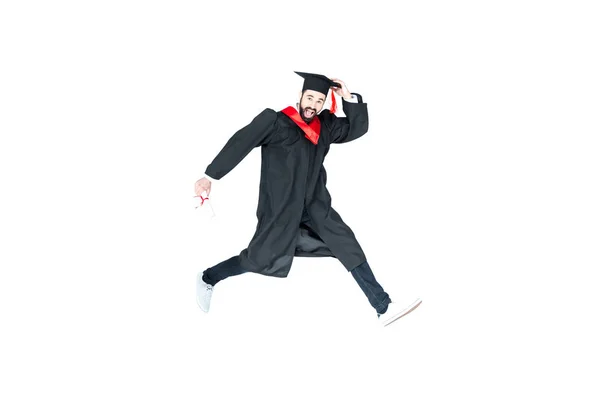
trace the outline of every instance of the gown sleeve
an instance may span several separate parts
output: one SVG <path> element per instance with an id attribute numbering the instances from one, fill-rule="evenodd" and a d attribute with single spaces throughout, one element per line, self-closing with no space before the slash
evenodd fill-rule
<path id="1" fill-rule="evenodd" d="M 252 120 L 252 122 L 235 133 L 229 140 L 205 170 L 205 174 L 217 180 L 221 179 L 235 167 L 255 148 L 269 143 L 276 131 L 276 127 L 277 113 L 273 110 L 267 108 Z"/>
<path id="2" fill-rule="evenodd" d="M 359 138 L 365 134 L 368 130 L 368 119 L 367 104 L 362 102 L 362 97 L 356 93 L 358 99 L 358 103 L 354 103 L 343 101 L 343 110 L 347 117 L 340 118 L 332 114 L 326 115 L 323 121 L 330 132 L 331 136 L 331 143 L 345 143 Z"/>

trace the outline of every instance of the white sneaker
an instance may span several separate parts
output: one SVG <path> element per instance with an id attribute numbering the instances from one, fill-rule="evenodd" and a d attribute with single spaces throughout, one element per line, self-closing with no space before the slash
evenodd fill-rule
<path id="1" fill-rule="evenodd" d="M 405 302 L 401 303 L 397 303 L 393 302 L 388 305 L 388 308 L 384 314 L 377 315 L 383 326 L 386 326 L 402 317 L 406 315 L 418 307 L 421 303 L 421 299 L 417 298 L 416 300 L 411 303 Z"/>
<path id="2" fill-rule="evenodd" d="M 208 312 L 210 307 L 210 303 L 213 291 L 213 286 L 204 282 L 202 278 L 203 272 L 199 272 L 197 276 L 196 293 L 196 299 L 199 306 L 204 312 Z"/>

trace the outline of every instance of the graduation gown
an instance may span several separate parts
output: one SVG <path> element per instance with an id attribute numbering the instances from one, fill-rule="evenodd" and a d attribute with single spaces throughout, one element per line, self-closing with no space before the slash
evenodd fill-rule
<path id="1" fill-rule="evenodd" d="M 309 141 L 302 130 L 284 113 L 267 108 L 254 118 L 252 122 L 234 134 L 206 169 L 205 173 L 212 178 L 221 179 L 243 160 L 252 149 L 261 147 L 261 172 L 258 204 L 256 213 L 258 220 L 256 231 L 247 248 L 240 252 L 240 263 L 244 269 L 269 276 L 286 277 L 290 270 L 294 256 L 315 257 L 336 257 L 349 272 L 367 259 L 352 231 L 331 206 L 331 197 L 326 187 L 327 177 L 323 163 L 331 144 L 348 142 L 363 136 L 368 130 L 367 104 L 362 102 L 361 96 L 357 95 L 359 103 L 343 102 L 344 118 L 337 117 L 326 109 L 317 116 L 321 123 L 320 137 L 316 145 Z"/>

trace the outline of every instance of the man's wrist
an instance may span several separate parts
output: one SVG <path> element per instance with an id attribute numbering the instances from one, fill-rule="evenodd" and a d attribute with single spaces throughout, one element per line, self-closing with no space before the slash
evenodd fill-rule
<path id="1" fill-rule="evenodd" d="M 211 183 L 214 181 L 215 181 L 217 180 L 211 177 L 205 173 L 204 176 L 204 178 L 208 179 Z"/>

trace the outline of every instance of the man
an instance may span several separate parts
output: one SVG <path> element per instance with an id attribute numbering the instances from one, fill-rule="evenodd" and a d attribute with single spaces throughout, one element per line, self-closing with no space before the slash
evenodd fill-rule
<path id="1" fill-rule="evenodd" d="M 239 254 L 200 273 L 197 278 L 197 302 L 203 311 L 208 312 L 214 286 L 223 279 L 249 271 L 275 277 L 287 277 L 295 256 L 318 257 L 335 257 L 350 271 L 376 311 L 380 321 L 385 326 L 412 311 L 422 302 L 418 299 L 410 303 L 394 303 L 376 280 L 363 252 L 352 231 L 331 206 L 331 198 L 326 186 L 327 178 L 323 163 L 332 143 L 347 143 L 364 135 L 368 129 L 367 105 L 359 94 L 350 92 L 343 81 L 315 74 L 296 72 L 305 79 L 297 108 L 289 107 L 278 112 L 267 108 L 248 125 L 234 134 L 207 168 L 204 177 L 195 183 L 196 196 L 210 195 L 212 180 L 219 180 L 232 170 L 254 147 L 261 147 L 262 156 L 259 198 L 257 212 L 258 222 L 256 231 L 247 248 Z M 321 113 L 330 87 L 343 99 L 344 118 L 335 117 L 335 97 L 332 93 L 332 111 Z"/>

